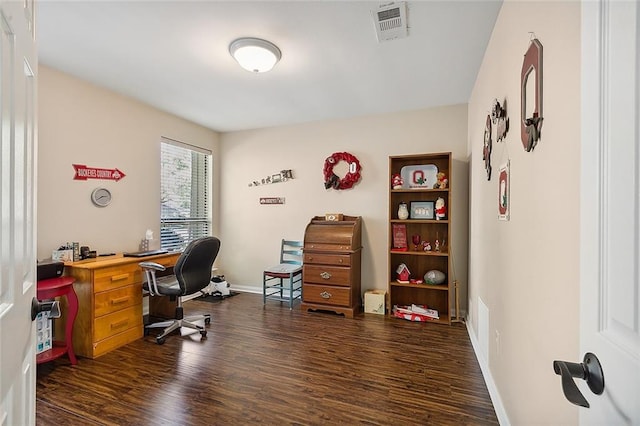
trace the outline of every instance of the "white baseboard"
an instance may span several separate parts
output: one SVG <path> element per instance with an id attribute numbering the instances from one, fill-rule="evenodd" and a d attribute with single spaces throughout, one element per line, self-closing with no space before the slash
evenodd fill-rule
<path id="1" fill-rule="evenodd" d="M 488 362 L 481 353 L 478 339 L 468 321 L 466 323 L 468 334 L 478 361 L 492 402 L 500 425 L 505 426 L 509 426 L 511 425 L 497 388 L 490 371 Z"/>
<path id="2" fill-rule="evenodd" d="M 258 287 L 249 286 L 235 285 L 231 285 L 230 290 L 234 291 L 251 293 L 262 294 L 262 286 Z"/>

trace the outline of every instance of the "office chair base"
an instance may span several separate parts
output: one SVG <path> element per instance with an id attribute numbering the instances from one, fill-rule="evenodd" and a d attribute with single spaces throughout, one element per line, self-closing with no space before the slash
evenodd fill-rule
<path id="1" fill-rule="evenodd" d="M 202 339 L 206 338 L 207 332 L 204 327 L 194 323 L 195 321 L 204 320 L 205 325 L 210 324 L 211 320 L 210 314 L 206 314 L 202 315 L 189 316 L 181 319 L 170 320 L 151 324 L 145 326 L 145 335 L 147 335 L 150 328 L 165 328 L 160 335 L 156 336 L 156 344 L 165 344 L 166 336 L 177 330 L 179 330 L 183 327 L 197 330 L 201 335 Z"/>

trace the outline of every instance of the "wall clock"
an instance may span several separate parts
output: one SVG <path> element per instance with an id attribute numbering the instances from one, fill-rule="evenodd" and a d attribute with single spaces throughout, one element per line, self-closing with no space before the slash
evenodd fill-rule
<path id="1" fill-rule="evenodd" d="M 104 188 L 97 188 L 92 191 L 91 196 L 91 200 L 94 205 L 98 207 L 106 207 L 111 203 L 112 197 L 111 193 L 108 189 Z"/>

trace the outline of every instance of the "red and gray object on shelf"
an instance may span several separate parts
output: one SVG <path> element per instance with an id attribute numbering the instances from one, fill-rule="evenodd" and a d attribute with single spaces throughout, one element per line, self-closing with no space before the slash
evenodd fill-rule
<path id="1" fill-rule="evenodd" d="M 435 319 L 439 319 L 439 314 L 437 310 L 428 308 L 426 305 L 417 305 L 413 304 L 409 306 L 402 306 L 394 305 L 392 312 L 395 317 L 411 321 L 420 322 L 430 321 Z"/>

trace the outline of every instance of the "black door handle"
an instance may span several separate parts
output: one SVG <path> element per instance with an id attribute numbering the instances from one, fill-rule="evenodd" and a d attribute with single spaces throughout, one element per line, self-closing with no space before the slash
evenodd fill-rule
<path id="1" fill-rule="evenodd" d="M 31 318 L 33 322 L 40 312 L 50 311 L 51 313 L 50 318 L 60 318 L 61 314 L 59 302 L 54 300 L 50 301 L 39 301 L 35 297 L 32 299 L 31 310 Z"/>
<path id="2" fill-rule="evenodd" d="M 594 394 L 599 395 L 603 393 L 605 385 L 603 371 L 600 363 L 597 357 L 591 353 L 586 353 L 582 363 L 574 363 L 556 360 L 553 363 L 554 372 L 561 376 L 561 381 L 564 395 L 573 404 L 588 408 L 591 406 L 581 393 L 573 379 L 577 378 L 585 380 L 590 389 Z"/>

